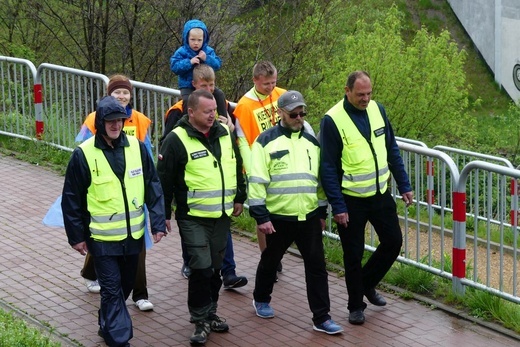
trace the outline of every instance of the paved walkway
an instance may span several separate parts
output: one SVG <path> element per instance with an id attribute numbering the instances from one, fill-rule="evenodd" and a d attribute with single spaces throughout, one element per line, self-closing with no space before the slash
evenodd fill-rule
<path id="1" fill-rule="evenodd" d="M 272 303 L 276 317 L 267 321 L 256 316 L 251 302 L 255 271 L 259 256 L 257 245 L 244 237 L 234 236 L 235 252 L 239 273 L 248 277 L 250 284 L 236 291 L 221 291 L 219 315 L 226 318 L 230 326 L 228 333 L 210 335 L 207 346 L 453 346 L 491 347 L 518 345 L 519 340 L 415 301 L 407 301 L 390 294 L 384 294 L 389 304 L 385 307 L 369 306 L 365 312 L 367 321 L 362 327 L 348 324 L 346 306 L 347 297 L 344 280 L 330 272 L 331 316 L 346 329 L 342 335 L 331 336 L 313 331 L 306 297 L 302 260 L 289 254 L 283 259 L 284 271 L 275 287 Z M 0 154 L 0 304 L 8 305 L 53 328 L 55 332 L 65 337 L 63 346 L 106 346 L 97 335 L 97 310 L 100 296 L 88 292 L 78 274 L 84 259 L 67 244 L 64 229 L 45 227 L 41 222 L 48 208 L 61 193 L 63 177 L 44 169 Z M 150 298 L 156 308 L 151 312 L 140 312 L 131 301 L 127 302 L 134 324 L 134 337 L 130 342 L 133 347 L 151 346 L 156 347 L 189 346 L 188 340 L 193 328 L 189 321 L 186 300 L 187 282 L 180 274 L 181 257 L 178 233 L 174 232 L 150 250 L 147 256 L 147 273 Z"/>

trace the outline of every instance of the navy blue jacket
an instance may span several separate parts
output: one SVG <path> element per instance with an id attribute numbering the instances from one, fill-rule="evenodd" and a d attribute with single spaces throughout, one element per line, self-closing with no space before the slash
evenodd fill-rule
<path id="1" fill-rule="evenodd" d="M 325 115 L 321 121 L 320 130 L 321 155 L 320 170 L 321 182 L 330 204 L 334 215 L 346 212 L 348 212 L 341 189 L 341 185 L 343 173 L 341 162 L 343 143 L 338 130 L 333 120 L 329 115 Z M 387 153 L 387 157 L 389 168 L 397 184 L 398 189 L 401 194 L 412 190 L 396 140 L 390 123 L 387 117 L 384 107 L 378 103 L 379 108 L 385 122 L 385 133 Z M 359 110 L 352 105 L 345 95 L 343 103 L 344 108 L 360 132 L 365 138 L 369 139 L 371 130 L 366 110 Z"/>

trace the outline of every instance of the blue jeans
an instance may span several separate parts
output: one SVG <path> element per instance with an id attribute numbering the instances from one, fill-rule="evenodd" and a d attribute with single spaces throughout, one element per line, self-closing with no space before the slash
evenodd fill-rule
<path id="1" fill-rule="evenodd" d="M 231 232 L 229 232 L 228 235 L 226 251 L 225 253 L 221 270 L 221 274 L 224 278 L 229 275 L 235 275 L 236 264 L 234 260 L 234 255 L 232 239 Z M 181 240 L 183 262 L 185 266 L 188 266 L 190 258 L 186 250 L 185 244 Z"/>

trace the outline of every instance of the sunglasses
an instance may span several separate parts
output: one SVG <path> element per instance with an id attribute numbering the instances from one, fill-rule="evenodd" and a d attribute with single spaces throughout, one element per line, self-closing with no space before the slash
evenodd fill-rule
<path id="1" fill-rule="evenodd" d="M 295 119 L 299 116 L 303 118 L 304 117 L 308 114 L 307 113 L 303 111 L 302 111 L 298 113 L 287 113 L 291 119 Z"/>

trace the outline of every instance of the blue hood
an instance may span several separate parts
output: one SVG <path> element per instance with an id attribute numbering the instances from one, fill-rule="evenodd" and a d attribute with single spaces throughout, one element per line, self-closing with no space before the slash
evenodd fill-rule
<path id="1" fill-rule="evenodd" d="M 192 19 L 185 23 L 183 33 L 183 47 L 190 52 L 195 52 L 195 56 L 198 52 L 193 51 L 189 46 L 189 40 L 188 42 L 189 31 L 194 28 L 198 28 L 202 29 L 204 33 L 203 44 L 202 48 L 201 49 L 205 51 L 206 46 L 210 45 L 209 44 L 209 34 L 206 26 L 205 23 L 200 20 L 196 19 Z"/>

